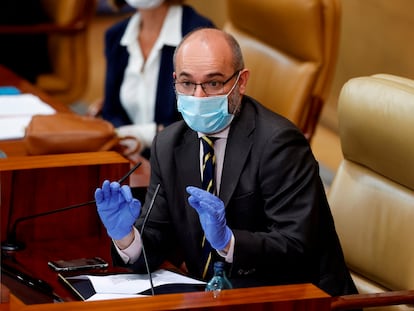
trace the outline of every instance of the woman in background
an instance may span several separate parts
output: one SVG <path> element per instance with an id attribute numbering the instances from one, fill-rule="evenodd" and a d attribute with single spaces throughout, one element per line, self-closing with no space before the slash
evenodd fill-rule
<path id="1" fill-rule="evenodd" d="M 127 4 L 136 9 L 135 14 L 109 28 L 105 36 L 106 77 L 104 98 L 101 104 L 91 106 L 90 114 L 95 115 L 102 108 L 101 113 L 103 118 L 111 122 L 117 128 L 119 136 L 136 136 L 140 141 L 142 154 L 149 158 L 149 148 L 157 131 L 181 118 L 176 108 L 176 98 L 173 85 L 173 53 L 183 36 L 194 29 L 202 27 L 214 27 L 213 23 L 179 0 L 124 0 Z"/>

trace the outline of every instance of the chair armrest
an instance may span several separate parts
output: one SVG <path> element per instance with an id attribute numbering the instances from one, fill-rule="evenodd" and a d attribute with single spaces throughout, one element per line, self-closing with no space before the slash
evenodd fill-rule
<path id="1" fill-rule="evenodd" d="M 334 311 L 347 310 L 361 308 L 384 306 L 396 305 L 405 304 L 414 304 L 414 290 L 406 290 L 404 291 L 392 291 L 379 293 L 367 294 L 344 295 L 342 296 L 333 297 L 331 304 L 331 310 Z"/>

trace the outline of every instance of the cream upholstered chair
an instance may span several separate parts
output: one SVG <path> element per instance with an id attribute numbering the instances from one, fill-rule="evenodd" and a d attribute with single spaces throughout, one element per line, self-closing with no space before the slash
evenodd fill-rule
<path id="1" fill-rule="evenodd" d="M 42 0 L 43 4 L 55 27 L 52 27 L 49 33 L 49 55 L 53 70 L 50 74 L 39 75 L 36 85 L 65 104 L 71 104 L 81 96 L 87 87 L 89 66 L 88 61 L 89 58 L 87 36 L 90 23 L 95 11 L 96 4 L 96 0 Z"/>
<path id="2" fill-rule="evenodd" d="M 71 104 L 80 97 L 86 88 L 88 79 L 88 54 L 87 31 L 95 11 L 97 0 L 41 0 L 42 5 L 51 22 L 31 25 L 0 25 L 0 33 L 17 34 L 47 34 L 48 38 L 48 52 L 51 65 L 51 72 L 38 75 L 36 82 L 37 86 L 61 102 L 67 104 Z"/>
<path id="3" fill-rule="evenodd" d="M 413 239 L 414 217 L 414 80 L 387 74 L 378 74 L 373 76 L 353 78 L 344 85 L 340 93 L 338 105 L 339 131 L 342 150 L 344 158 L 337 172 L 328 194 L 329 201 L 346 260 L 358 289 L 361 295 L 355 295 L 340 297 L 333 303 L 334 310 L 344 310 L 355 306 L 364 307 L 371 305 L 382 305 L 405 302 L 414 303 L 414 289 L 414 246 Z M 397 305 L 386 310 L 414 310 L 414 306 Z"/>
<path id="4" fill-rule="evenodd" d="M 227 0 L 228 19 L 223 28 L 228 32 L 234 35 L 240 44 L 244 54 L 246 66 L 252 71 L 247 88 L 247 94 L 257 99 L 270 109 L 283 115 L 299 126 L 307 137 L 311 139 L 315 129 L 321 110 L 329 92 L 335 67 L 339 42 L 341 9 L 339 0 L 280 0 L 276 1 L 262 0 Z"/>

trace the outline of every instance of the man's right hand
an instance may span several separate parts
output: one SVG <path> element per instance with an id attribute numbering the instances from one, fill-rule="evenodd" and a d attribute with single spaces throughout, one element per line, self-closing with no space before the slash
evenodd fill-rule
<path id="1" fill-rule="evenodd" d="M 139 216 L 141 211 L 141 202 L 133 197 L 130 188 L 126 185 L 121 186 L 118 182 L 113 182 L 111 183 L 107 180 L 105 180 L 101 188 L 97 188 L 95 192 L 95 197 L 98 213 L 109 235 L 112 239 L 119 240 L 131 233 L 136 220 Z"/>

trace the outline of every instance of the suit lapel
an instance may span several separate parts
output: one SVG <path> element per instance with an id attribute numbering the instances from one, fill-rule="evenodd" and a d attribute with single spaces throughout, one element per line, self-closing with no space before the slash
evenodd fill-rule
<path id="1" fill-rule="evenodd" d="M 226 207 L 238 183 L 242 171 L 253 144 L 253 137 L 252 133 L 255 127 L 255 118 L 256 114 L 251 104 L 246 101 L 246 97 L 244 97 L 242 110 L 238 118 L 234 120 L 230 130 L 226 147 L 225 156 L 223 167 L 222 178 L 220 188 L 220 196 Z"/>
<path id="2" fill-rule="evenodd" d="M 184 186 L 193 185 L 191 186 L 201 187 L 200 167 L 199 160 L 199 143 L 197 133 L 189 130 L 184 134 L 183 139 L 183 143 L 176 147 L 174 151 L 174 155 L 177 169 L 180 175 L 176 179 L 182 181 Z"/>
<path id="3" fill-rule="evenodd" d="M 182 184 L 183 187 L 190 186 L 202 187 L 200 172 L 200 168 L 199 155 L 200 149 L 198 137 L 196 132 L 189 130 L 183 135 L 183 142 L 175 148 L 174 153 L 175 161 L 179 175 L 175 177 L 173 181 L 177 182 L 180 190 Z M 188 203 L 187 198 L 184 201 L 187 218 L 193 229 L 198 228 L 196 235 L 201 242 L 203 231 L 200 225 L 198 214 Z"/>

